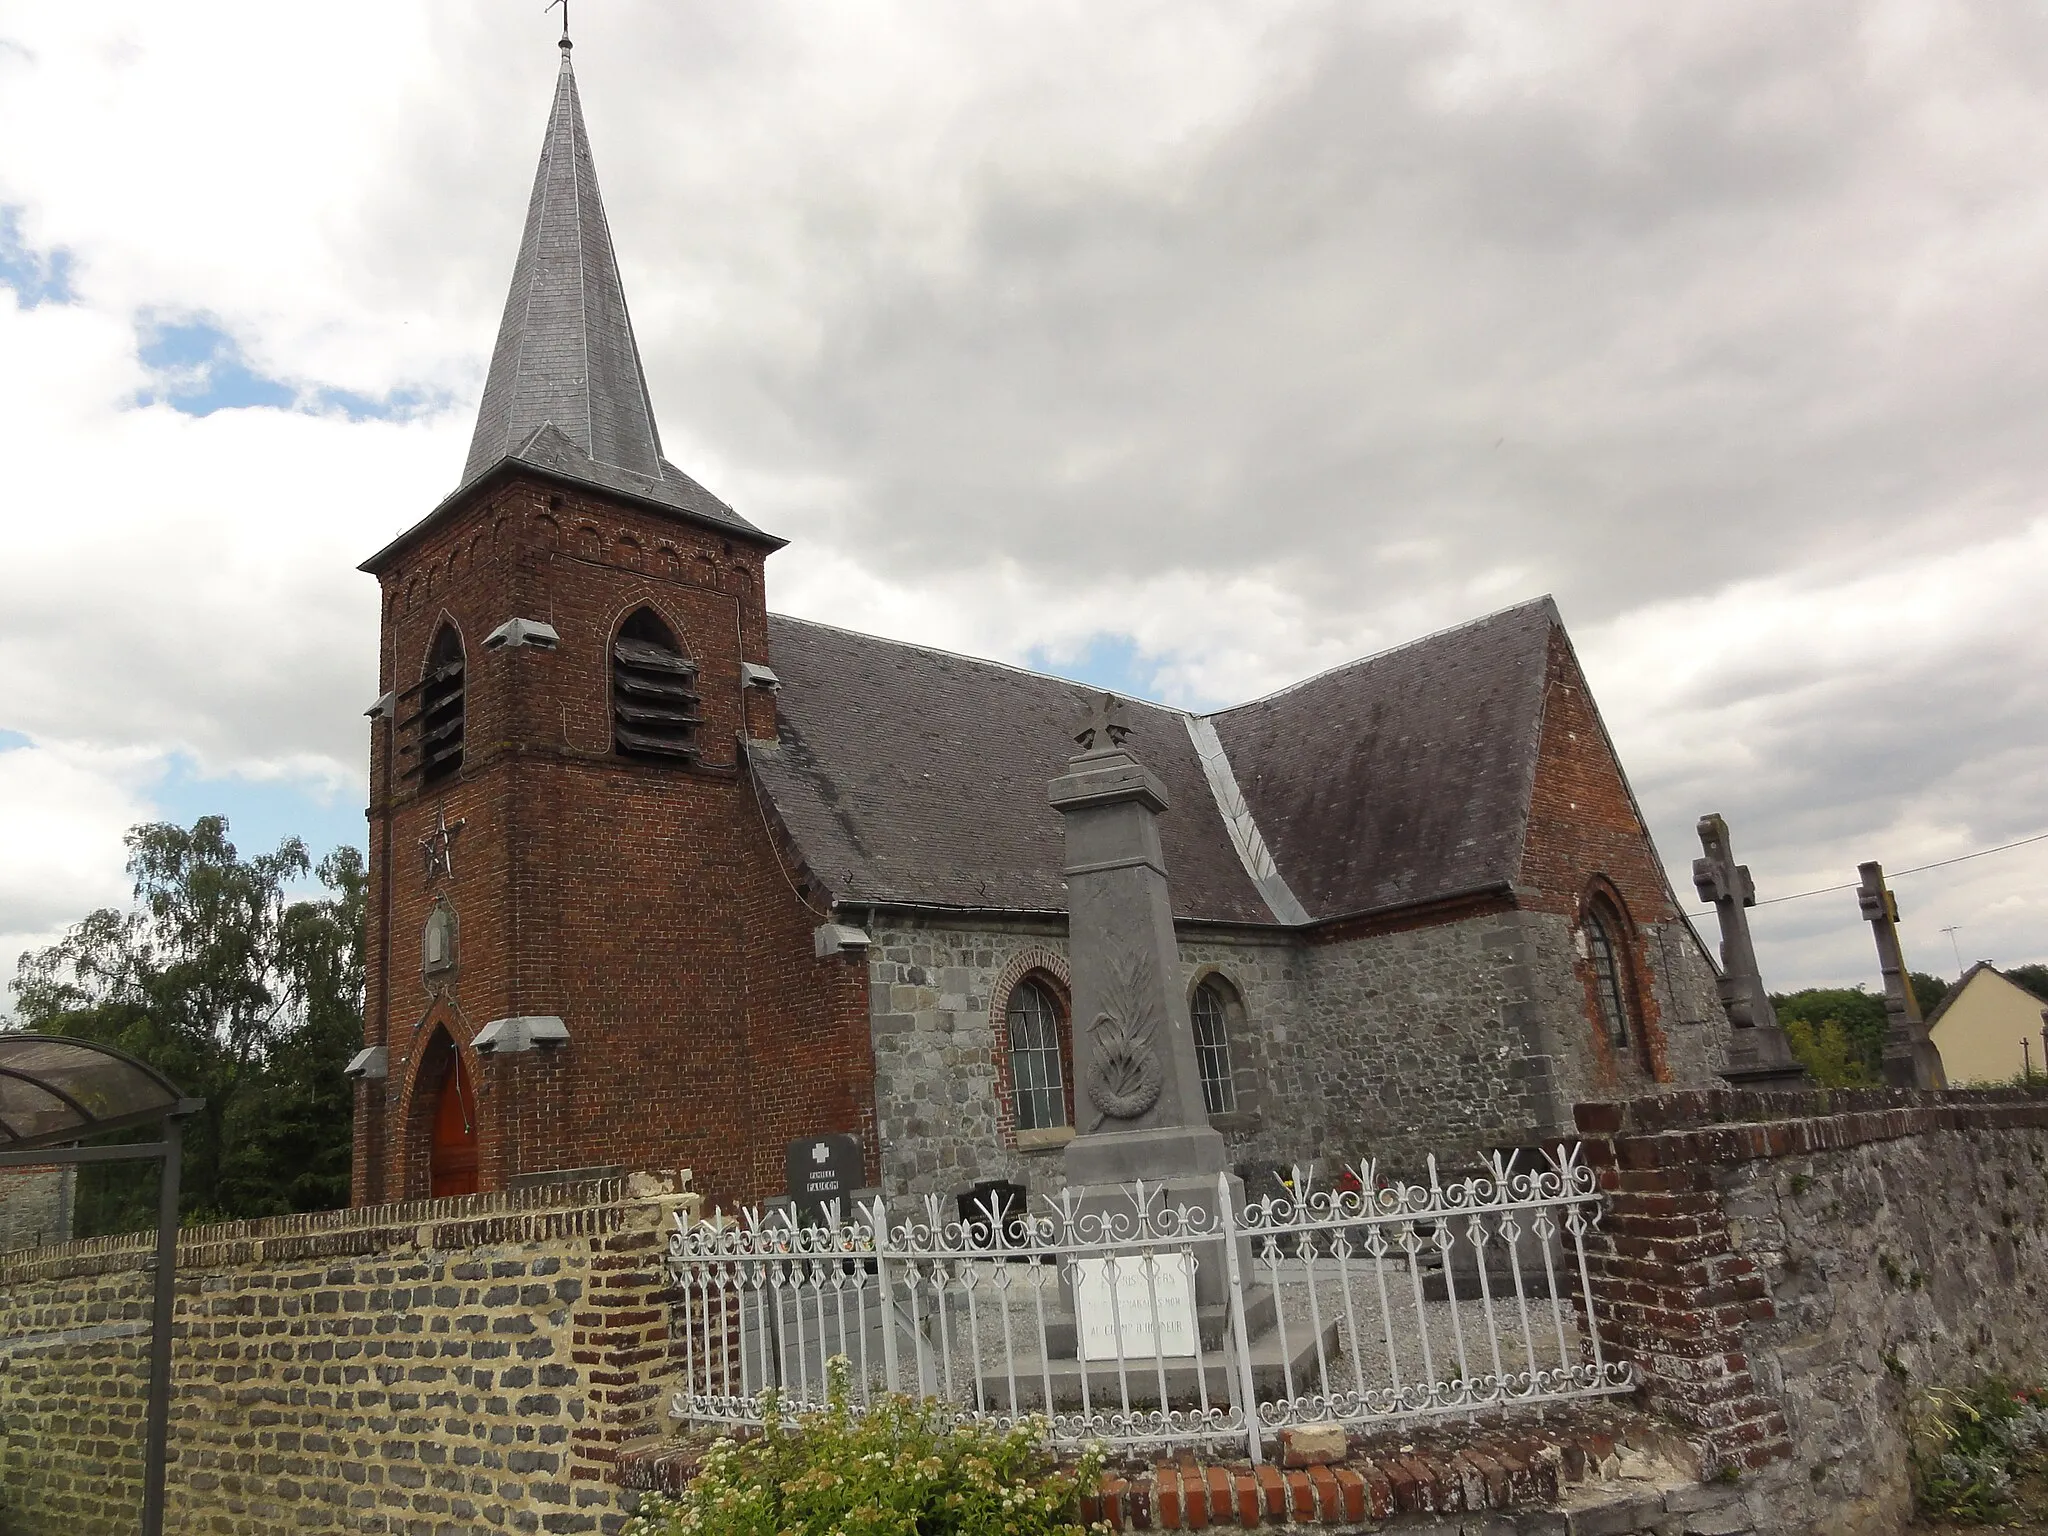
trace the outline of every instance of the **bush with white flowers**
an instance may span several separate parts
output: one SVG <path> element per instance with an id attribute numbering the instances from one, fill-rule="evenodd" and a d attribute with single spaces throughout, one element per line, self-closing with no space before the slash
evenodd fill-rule
<path id="1" fill-rule="evenodd" d="M 1007 1432 L 953 1421 L 948 1406 L 930 1399 L 886 1397 L 856 1415 L 851 1409 L 848 1363 L 839 1357 L 828 1363 L 828 1409 L 786 1422 L 770 1397 L 765 1432 L 741 1443 L 721 1439 L 709 1452 L 697 1476 L 679 1498 L 647 1495 L 622 1536 L 1082 1536 L 1085 1529 L 1078 1520 L 1079 1491 L 1100 1479 L 1100 1451 L 1062 1468 L 1043 1449 L 1043 1425 L 1030 1423 Z"/>

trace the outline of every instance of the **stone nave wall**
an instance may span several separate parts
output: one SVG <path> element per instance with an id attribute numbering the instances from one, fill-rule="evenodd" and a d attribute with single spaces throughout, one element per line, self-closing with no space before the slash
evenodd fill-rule
<path id="1" fill-rule="evenodd" d="M 1914 1400 L 1934 1387 L 1968 1387 L 1996 1374 L 2039 1384 L 2048 1371 L 2048 1094 L 2015 1090 L 1916 1093 L 1870 1090 L 1768 1094 L 1721 1091 L 1579 1107 L 1578 1119 L 1611 1197 L 1594 1241 L 1593 1283 L 1604 1337 L 1646 1372 L 1645 1406 L 1687 1425 L 1706 1469 L 1736 1468 L 1762 1532 L 1900 1532 L 1911 1512 L 1906 1430 Z"/>
<path id="2" fill-rule="evenodd" d="M 621 1447 L 667 1429 L 662 1391 L 672 1360 L 661 1260 L 670 1213 L 693 1200 L 666 1179 L 639 1177 L 190 1229 L 180 1241 L 166 1529 L 260 1536 L 283 1530 L 373 1532 L 609 1531 L 624 1521 L 625 1499 L 608 1474 Z M 141 1434 L 148 1365 L 152 1236 L 87 1240 L 0 1258 L 0 1530 L 11 1536 L 94 1536 L 132 1531 L 140 1510 Z"/>
<path id="3" fill-rule="evenodd" d="M 1180 934 L 1184 986 L 1214 973 L 1242 1004 L 1229 1019 L 1238 1110 L 1213 1120 L 1231 1143 L 1232 1162 L 1249 1174 L 1306 1160 L 1372 1157 L 1403 1172 L 1419 1171 L 1429 1153 L 1450 1162 L 1483 1149 L 1572 1135 L 1571 1106 L 1580 1099 L 1626 1097 L 1650 1089 L 1649 1076 L 1598 1058 L 1566 921 L 1541 913 L 1504 912 L 1314 945 L 1288 934 Z M 1065 925 L 1051 922 L 967 925 L 904 921 L 878 925 L 868 962 L 883 1186 L 891 1196 L 950 1195 L 980 1180 L 1006 1178 L 1049 1193 L 1063 1182 L 1058 1139 L 1016 1135 L 1005 1099 L 1002 1013 L 1013 985 L 1035 967 L 1064 980 Z M 1715 1082 L 1725 1025 L 1708 968 L 1688 933 L 1650 929 L 1644 967 L 1664 1066 L 1678 1087 Z"/>

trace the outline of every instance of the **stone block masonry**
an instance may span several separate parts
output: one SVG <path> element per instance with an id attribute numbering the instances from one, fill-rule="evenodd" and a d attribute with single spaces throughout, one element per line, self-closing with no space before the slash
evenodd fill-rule
<path id="1" fill-rule="evenodd" d="M 0 1253 L 64 1241 L 70 1237 L 75 1193 L 75 1170 L 54 1166 L 0 1169 Z"/>
<path id="2" fill-rule="evenodd" d="M 696 1197 L 677 1192 L 678 1180 L 644 1176 L 192 1229 L 180 1241 L 167 1528 L 244 1536 L 287 1530 L 398 1533 L 615 1531 L 627 1516 L 612 1470 L 621 1449 L 666 1430 L 664 1391 L 678 1352 L 662 1266 L 670 1214 Z M 0 1258 L 0 1529 L 12 1536 L 108 1536 L 133 1529 L 140 1505 L 142 1407 L 147 1375 L 150 1239 L 127 1237 L 82 1241 Z"/>
<path id="3" fill-rule="evenodd" d="M 1574 1098 L 1641 1090 L 1648 1078 L 1620 1076 L 1598 1057 L 1566 919 L 1551 913 L 1503 910 L 1309 942 L 1295 933 L 1181 929 L 1182 985 L 1214 977 L 1237 1002 L 1228 1021 L 1236 1110 L 1211 1118 L 1247 1179 L 1300 1162 L 1378 1158 L 1383 1169 L 1418 1174 L 1432 1152 L 1451 1166 L 1493 1147 L 1569 1139 Z M 1066 1004 L 1065 924 L 1056 920 L 965 923 L 895 913 L 874 921 L 868 985 L 882 1184 L 892 1198 L 951 1194 L 983 1179 L 1015 1180 L 1042 1196 L 1060 1187 L 1063 1147 L 1057 1138 L 1018 1136 L 1008 1090 L 1005 1010 L 1016 983 L 1036 976 Z M 1726 1025 L 1691 936 L 1649 926 L 1643 973 L 1663 1023 L 1659 1037 L 1665 1067 L 1688 1086 L 1715 1082 Z"/>
<path id="4" fill-rule="evenodd" d="M 1936 1386 L 1968 1386 L 1995 1375 L 2048 1381 L 2048 1123 L 2048 1094 L 2021 1091 L 1869 1092 L 1685 1093 L 1621 1104 L 1581 1104 L 1576 1114 L 1611 1200 L 1588 1251 L 1602 1338 L 1643 1370 L 1645 1406 L 1683 1425 L 1708 1472 L 1727 1467 L 1741 1476 L 1760 1531 L 1900 1531 L 1910 1514 L 1906 1420 L 1913 1396 Z"/>

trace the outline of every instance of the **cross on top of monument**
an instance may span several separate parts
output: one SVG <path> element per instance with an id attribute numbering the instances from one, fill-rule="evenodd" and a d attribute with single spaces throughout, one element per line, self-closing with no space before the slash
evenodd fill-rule
<path id="1" fill-rule="evenodd" d="M 1861 914 L 1865 921 L 1895 924 L 1901 919 L 1895 895 L 1884 882 L 1881 865 L 1873 862 L 1859 865 L 1861 880 L 1857 892 Z"/>
<path id="2" fill-rule="evenodd" d="M 1112 693 L 1103 691 L 1094 698 L 1084 725 L 1073 738 L 1086 752 L 1119 745 L 1132 733 L 1123 716 L 1123 703 Z"/>
<path id="3" fill-rule="evenodd" d="M 1717 906 L 1723 901 L 1736 900 L 1745 908 L 1756 905 L 1755 885 L 1748 868 L 1735 862 L 1727 822 L 1719 814 L 1710 814 L 1699 819 L 1697 828 L 1706 856 L 1694 861 L 1693 870 L 1696 889 L 1702 899 Z"/>

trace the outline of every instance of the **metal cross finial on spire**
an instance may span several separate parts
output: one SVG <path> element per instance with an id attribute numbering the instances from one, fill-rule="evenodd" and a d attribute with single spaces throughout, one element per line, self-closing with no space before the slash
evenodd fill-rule
<path id="1" fill-rule="evenodd" d="M 567 50 L 573 47 L 570 36 L 569 21 L 569 7 L 568 0 L 551 0 L 543 11 L 555 9 L 558 5 L 563 13 L 563 30 L 559 45 L 562 49 Z"/>

